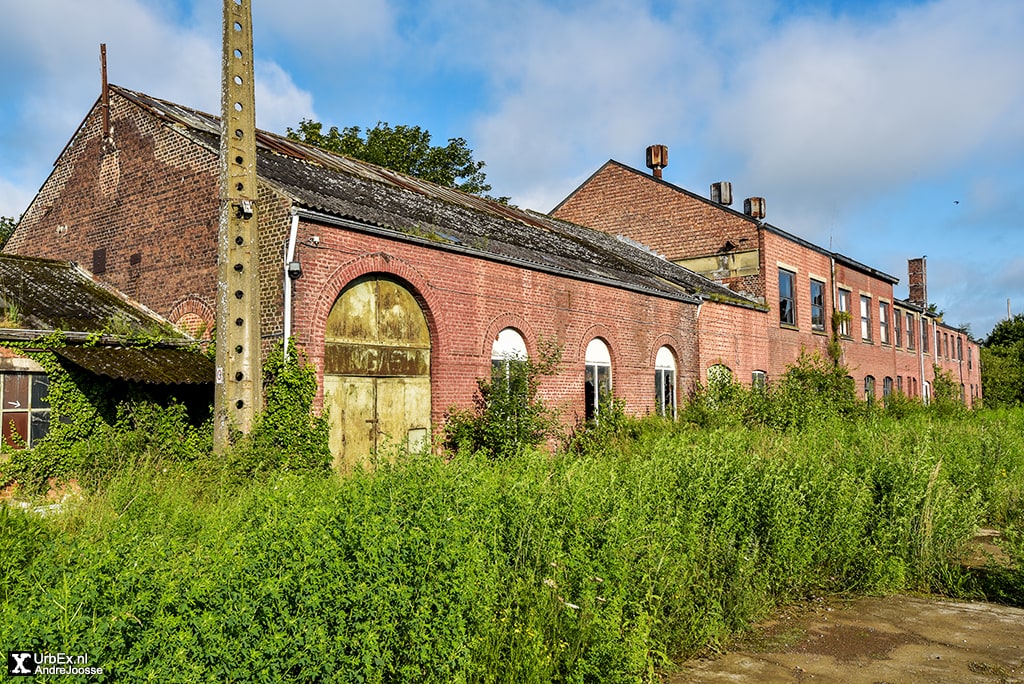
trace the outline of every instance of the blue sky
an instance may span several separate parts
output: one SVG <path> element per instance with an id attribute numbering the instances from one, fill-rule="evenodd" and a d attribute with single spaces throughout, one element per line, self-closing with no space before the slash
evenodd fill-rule
<path id="1" fill-rule="evenodd" d="M 419 124 L 439 142 L 463 136 L 485 167 L 493 192 L 529 209 L 548 211 L 609 158 L 644 170 L 644 147 L 655 142 L 671 148 L 664 179 L 706 196 L 711 182 L 729 180 L 741 208 L 743 197 L 765 196 L 768 222 L 900 278 L 896 296 L 906 297 L 906 259 L 927 254 L 930 298 L 954 325 L 967 324 L 981 338 L 1008 312 L 1024 312 L 1024 3 L 1019 0 L 947 0 L 894 2 L 731 0 L 332 0 L 253 0 L 258 126 L 280 133 L 307 117 L 332 125 Z M 100 92 L 99 43 L 106 43 L 110 82 L 214 113 L 219 111 L 221 3 L 210 0 L 0 0 L 0 215 L 19 216 L 45 179 L 53 162 Z"/>

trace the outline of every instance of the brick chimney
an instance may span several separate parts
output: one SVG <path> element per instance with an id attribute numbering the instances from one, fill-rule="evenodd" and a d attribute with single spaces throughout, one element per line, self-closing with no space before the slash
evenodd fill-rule
<path id="1" fill-rule="evenodd" d="M 923 308 L 927 308 L 928 304 L 927 294 L 926 257 L 922 257 L 908 260 L 908 269 L 909 301 Z"/>
<path id="2" fill-rule="evenodd" d="M 651 169 L 655 178 L 662 178 L 662 169 L 668 165 L 668 148 L 664 145 L 652 145 L 646 148 L 646 166 Z"/>

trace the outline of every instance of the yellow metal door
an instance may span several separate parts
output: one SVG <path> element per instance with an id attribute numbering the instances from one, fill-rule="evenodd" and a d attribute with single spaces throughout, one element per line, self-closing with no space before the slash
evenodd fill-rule
<path id="1" fill-rule="evenodd" d="M 412 293 L 400 283 L 383 275 L 372 275 L 352 281 L 340 294 L 328 317 L 325 333 L 324 391 L 331 418 L 331 447 L 336 468 L 343 470 L 365 460 L 376 450 L 388 445 L 418 450 L 430 442 L 430 337 L 424 314 Z"/>

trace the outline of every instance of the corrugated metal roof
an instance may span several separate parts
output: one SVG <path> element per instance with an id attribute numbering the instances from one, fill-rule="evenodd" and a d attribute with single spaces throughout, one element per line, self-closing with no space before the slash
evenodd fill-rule
<path id="1" fill-rule="evenodd" d="M 83 332 L 117 332 L 129 336 L 133 333 L 175 338 L 185 338 L 170 323 L 145 307 L 93 279 L 87 271 L 70 262 L 4 254 L 0 254 L 0 319 L 6 313 L 14 313 L 18 328 L 33 330 L 57 330 Z"/>
<path id="2" fill-rule="evenodd" d="M 214 363 L 202 354 L 184 349 L 100 347 L 75 346 L 54 350 L 57 354 L 96 374 L 118 379 L 159 384 L 205 384 L 214 382 Z"/>
<path id="3" fill-rule="evenodd" d="M 427 238 L 435 248 L 475 253 L 489 258 L 550 271 L 570 277 L 607 283 L 682 300 L 702 295 L 729 299 L 745 305 L 758 306 L 755 302 L 715 282 L 613 236 L 432 183 L 377 166 L 335 154 L 270 133 L 258 131 L 258 176 L 292 198 L 296 205 L 330 216 L 393 232 L 396 239 Z M 220 125 L 218 117 L 112 85 L 110 89 L 166 121 L 171 127 L 217 153 Z"/>
<path id="4" fill-rule="evenodd" d="M 94 373 L 119 379 L 160 384 L 194 384 L 213 383 L 214 364 L 202 354 L 180 347 L 190 339 L 152 311 L 93 279 L 90 274 L 73 263 L 5 254 L 0 254 L 0 319 L 6 327 L 0 330 L 0 339 L 29 342 L 52 331 L 63 331 L 67 345 L 52 351 Z M 157 335 L 162 346 L 141 348 L 129 346 L 132 339 L 145 338 L 150 339 Z"/>

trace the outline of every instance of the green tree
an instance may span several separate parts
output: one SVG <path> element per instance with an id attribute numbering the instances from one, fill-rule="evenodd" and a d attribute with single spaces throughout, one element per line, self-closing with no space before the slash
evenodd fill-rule
<path id="1" fill-rule="evenodd" d="M 1024 404 L 1024 314 L 1018 314 L 997 324 L 986 339 L 981 350 L 981 363 L 983 394 L 986 406 L 993 407 L 1020 405 Z"/>
<path id="2" fill-rule="evenodd" d="M 297 129 L 287 128 L 288 137 L 329 151 L 365 161 L 472 194 L 485 195 L 492 187 L 486 183 L 484 171 L 485 162 L 473 160 L 473 153 L 463 138 L 450 138 L 445 146 L 431 145 L 431 134 L 417 126 L 397 125 L 393 127 L 386 122 L 379 122 L 372 128 L 362 129 L 356 126 L 342 128 L 332 127 L 325 133 L 320 122 L 303 118 Z M 506 202 L 508 198 L 496 198 Z"/>
<path id="3" fill-rule="evenodd" d="M 12 234 L 17 224 L 17 220 L 13 218 L 5 216 L 0 216 L 0 248 L 3 248 L 11 234 Z"/>

